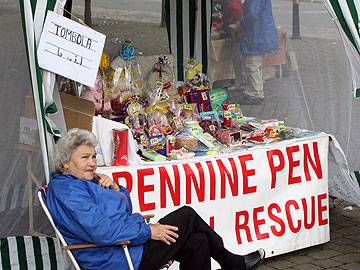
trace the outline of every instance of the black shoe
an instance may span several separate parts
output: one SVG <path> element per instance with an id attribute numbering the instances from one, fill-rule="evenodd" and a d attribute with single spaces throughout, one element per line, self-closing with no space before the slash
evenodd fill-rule
<path id="1" fill-rule="evenodd" d="M 246 268 L 246 270 L 254 270 L 258 268 L 263 262 L 265 258 L 265 251 L 262 249 L 260 249 L 252 253 L 245 255 L 244 257 Z"/>
<path id="2" fill-rule="evenodd" d="M 244 96 L 240 97 L 240 104 L 245 105 L 250 105 L 261 104 L 263 102 L 264 98 L 257 97 L 253 97 L 246 95 L 242 95 Z"/>

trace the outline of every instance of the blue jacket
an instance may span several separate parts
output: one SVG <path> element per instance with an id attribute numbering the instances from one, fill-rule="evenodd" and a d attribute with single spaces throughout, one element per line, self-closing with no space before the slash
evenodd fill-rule
<path id="1" fill-rule="evenodd" d="M 243 7 L 243 16 L 241 20 L 241 33 L 240 50 L 242 54 L 257 55 L 262 55 L 266 53 L 273 53 L 277 51 L 279 46 L 279 39 L 276 28 L 272 12 L 272 5 L 271 0 L 246 0 Z"/>
<path id="2" fill-rule="evenodd" d="M 94 243 L 98 245 L 106 245 L 119 242 L 126 240 L 131 240 L 131 244 L 129 250 L 135 269 L 138 269 L 142 257 L 143 249 L 143 244 L 147 242 L 151 236 L 150 227 L 144 221 L 143 217 L 139 214 L 132 214 L 132 206 L 128 191 L 123 186 L 119 192 L 100 187 L 95 180 L 91 181 L 81 180 L 71 175 L 55 175 L 50 182 L 46 202 L 48 208 L 57 227 L 62 234 L 69 245 L 87 243 Z M 74 250 L 73 254 L 82 267 L 90 270 L 95 269 L 100 270 L 129 269 L 124 253 L 121 247 L 115 246 L 106 246 L 108 247 L 82 249 Z"/>

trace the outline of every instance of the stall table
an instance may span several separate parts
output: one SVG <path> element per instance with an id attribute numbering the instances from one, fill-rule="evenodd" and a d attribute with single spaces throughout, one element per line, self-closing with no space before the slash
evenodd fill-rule
<path id="1" fill-rule="evenodd" d="M 222 236 L 225 246 L 235 253 L 242 254 L 261 248 L 266 250 L 267 257 L 273 256 L 320 244 L 330 240 L 328 202 L 328 158 L 329 136 L 322 133 L 316 135 L 261 145 L 227 155 L 209 156 L 191 160 L 141 164 L 136 166 L 116 167 L 99 167 L 97 171 L 112 176 L 114 180 L 129 189 L 135 211 L 145 214 L 154 213 L 158 219 L 181 206 L 188 205 L 192 207 Z"/>

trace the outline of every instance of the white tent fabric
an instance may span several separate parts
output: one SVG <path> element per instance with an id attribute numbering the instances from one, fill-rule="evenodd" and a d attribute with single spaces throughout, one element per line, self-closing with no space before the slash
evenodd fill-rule
<path id="1" fill-rule="evenodd" d="M 48 183 L 50 176 L 51 166 L 49 159 L 51 160 L 53 150 L 53 136 L 60 136 L 60 132 L 55 125 L 46 114 L 58 112 L 53 99 L 53 92 L 55 85 L 55 74 L 48 71 L 40 70 L 37 59 L 37 47 L 39 43 L 43 27 L 43 23 L 48 9 L 57 11 L 61 13 L 65 3 L 64 1 L 48 0 L 50 1 L 42 0 L 26 0 L 24 1 L 20 1 L 20 7 L 22 12 L 23 28 L 27 51 L 29 68 L 30 72 L 33 94 L 38 125 L 39 129 L 40 143 L 43 159 L 45 173 L 45 177 Z"/>
<path id="2" fill-rule="evenodd" d="M 360 37 L 359 33 L 360 25 L 360 2 L 356 0 L 355 1 L 351 0 L 350 1 L 342 0 L 324 0 L 324 4 L 328 10 L 331 16 L 339 29 L 340 34 L 344 43 L 348 58 L 350 62 L 352 74 L 353 86 L 353 91 L 354 97 L 359 98 L 360 96 L 360 56 L 359 58 L 360 50 Z"/>

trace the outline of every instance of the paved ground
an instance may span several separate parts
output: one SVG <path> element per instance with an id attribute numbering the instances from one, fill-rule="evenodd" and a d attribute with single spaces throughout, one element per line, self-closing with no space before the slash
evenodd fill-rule
<path id="1" fill-rule="evenodd" d="M 359 163 L 357 155 L 360 148 L 359 131 L 355 122 L 360 116 L 358 105 L 341 90 L 346 80 L 343 75 L 348 72 L 344 49 L 335 29 L 329 29 L 324 26 L 312 29 L 306 25 L 301 41 L 288 39 L 288 51 L 291 58 L 291 64 L 285 77 L 269 79 L 265 84 L 266 99 L 262 105 L 242 106 L 243 114 L 256 116 L 260 118 L 274 118 L 285 119 L 289 125 L 302 127 L 334 133 L 339 130 L 336 135 L 342 144 L 346 145 L 351 167 L 358 168 Z M 345 210 L 348 204 L 340 201 L 335 209 L 330 210 L 331 234 L 331 239 L 329 243 L 269 259 L 261 269 L 295 269 L 299 270 L 324 269 L 360 269 L 360 209 Z M 29 86 L 28 77 L 22 75 L 27 72 L 20 22 L 16 5 L 13 1 L 5 1 L 8 5 L 0 6 L 0 30 L 2 38 L 0 42 L 2 49 L 0 53 L 0 60 L 3 64 L 0 77 L 4 91 L 15 91 L 21 95 L 30 91 L 24 88 Z M 159 27 L 159 22 L 151 23 L 152 19 L 159 12 L 151 11 L 148 19 L 144 18 L 144 22 L 129 22 L 129 20 L 112 20 L 99 17 L 94 19 L 94 28 L 108 35 L 106 50 L 111 55 L 115 55 L 121 41 L 125 36 L 132 39 L 138 49 L 145 55 L 168 53 L 166 30 Z M 24 175 L 18 170 L 14 170 L 12 164 L 21 164 L 25 167 L 25 157 L 18 153 L 14 159 L 11 155 L 15 139 L 8 136 L 1 136 L 0 144 L 2 148 L 2 154 L 8 158 L 0 158 L 0 168 L 11 168 L 0 172 L 8 181 L 23 179 Z M 5 115 L 9 110 L 15 115 L 22 115 L 24 109 L 20 106 L 14 107 L 16 96 L 0 100 L 1 115 Z M 10 120 L 2 116 L 1 126 L 10 127 Z M 240 101 L 238 93 L 234 90 L 231 94 L 231 100 Z M 12 125 L 12 130 L 8 130 L 9 134 L 17 134 L 17 126 Z M 285 1 L 277 1 L 272 1 L 282 9 Z M 350 139 L 343 130 L 348 130 L 350 125 L 355 127 L 350 131 Z M 350 147 L 347 143 L 348 139 L 352 142 Z M 312 6 L 305 6 L 310 10 Z M 278 16 L 283 18 L 283 13 Z M 12 216 L 8 218 L 14 220 Z"/>

